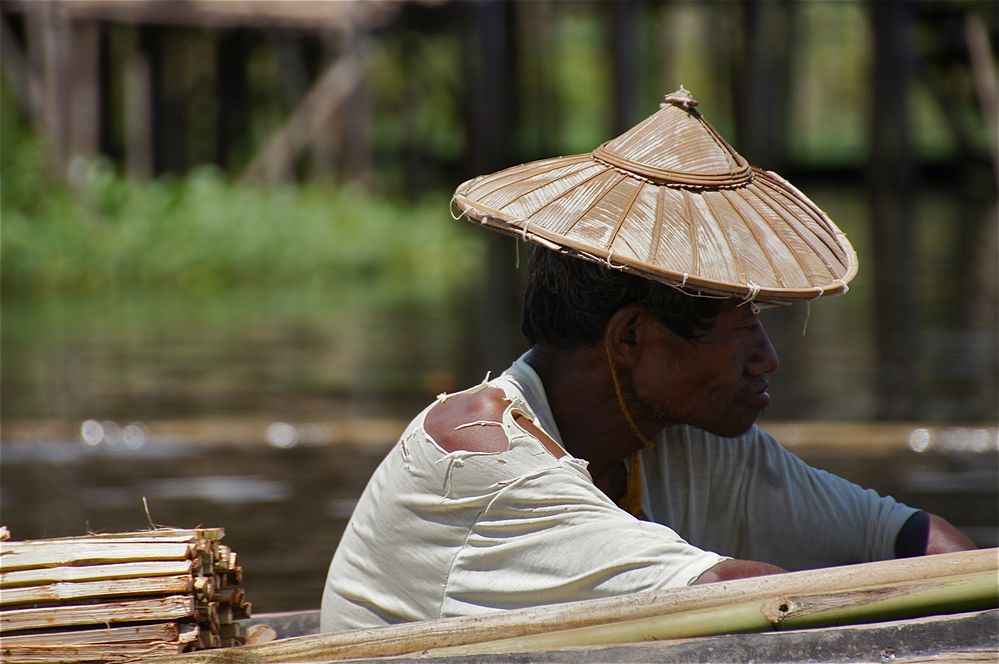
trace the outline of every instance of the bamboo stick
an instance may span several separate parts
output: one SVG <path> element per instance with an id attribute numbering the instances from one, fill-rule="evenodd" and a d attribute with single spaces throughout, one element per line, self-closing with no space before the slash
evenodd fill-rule
<path id="1" fill-rule="evenodd" d="M 133 533 L 112 533 L 40 539 L 41 540 L 27 540 L 11 542 L 15 544 L 25 544 L 33 542 L 62 543 L 103 543 L 107 544 L 116 543 L 184 543 L 209 545 L 217 540 L 207 537 L 203 537 L 192 531 L 137 531 Z"/>
<path id="2" fill-rule="evenodd" d="M 2 640 L 3 646 L 32 644 L 37 645 L 57 645 L 62 644 L 79 645 L 95 643 L 106 643 L 140 641 L 165 641 L 182 640 L 186 642 L 195 639 L 198 629 L 196 625 L 186 624 L 183 629 L 173 622 L 166 622 L 111 628 L 49 632 L 37 632 L 20 635 L 4 635 Z M 190 639 L 185 637 L 191 633 Z"/>
<path id="3" fill-rule="evenodd" d="M 194 579 L 194 590 L 199 598 L 206 598 L 210 599 L 218 596 L 216 584 L 214 577 L 210 576 L 199 576 Z"/>
<path id="4" fill-rule="evenodd" d="M 233 613 L 234 619 L 246 619 L 252 617 L 252 603 L 247 601 L 243 600 L 238 605 L 234 604 L 233 609 Z"/>
<path id="5" fill-rule="evenodd" d="M 235 607 L 241 603 L 244 595 L 244 592 L 242 588 L 235 586 L 229 586 L 231 587 L 222 588 L 217 590 L 216 595 L 219 601 L 222 602 L 231 604 Z"/>
<path id="6" fill-rule="evenodd" d="M 218 626 L 218 602 L 196 602 L 194 615 L 197 622 L 202 623 L 210 623 Z"/>
<path id="7" fill-rule="evenodd" d="M 225 623 L 220 626 L 220 635 L 223 640 L 231 641 L 238 638 L 242 638 L 244 635 L 244 630 L 242 625 L 236 621 L 231 623 Z"/>
<path id="8" fill-rule="evenodd" d="M 37 645 L 33 644 L 17 645 L 9 645 L 5 642 L 3 646 L 3 664 L 35 664 L 57 662 L 116 662 L 168 655 L 176 655 L 184 651 L 185 644 L 178 642 L 151 641 L 147 642 L 120 643 Z"/>
<path id="9" fill-rule="evenodd" d="M 210 551 L 199 550 L 197 555 L 202 573 L 203 576 L 213 575 L 215 567 L 214 558 Z"/>
<path id="10" fill-rule="evenodd" d="M 182 574 L 191 574 L 193 569 L 193 560 L 178 560 L 176 561 L 149 561 L 100 565 L 36 568 L 7 572 L 0 572 L 0 589 L 64 582 L 74 582 L 166 576 Z"/>
<path id="11" fill-rule="evenodd" d="M 987 571 L 973 574 L 929 579 L 893 585 L 840 592 L 782 596 L 764 596 L 730 605 L 692 611 L 680 611 L 659 616 L 458 646 L 426 650 L 421 653 L 430 656 L 450 656 L 521 652 L 572 646 L 608 644 L 695 637 L 734 632 L 753 632 L 846 624 L 925 615 L 924 607 L 934 612 L 949 608 L 977 608 L 989 605 L 988 599 L 996 597 L 998 576 Z"/>
<path id="12" fill-rule="evenodd" d="M 31 586 L 7 589 L 0 593 L 0 607 L 15 604 L 55 602 L 63 602 L 84 599 L 97 599 L 128 596 L 155 595 L 170 595 L 190 593 L 194 587 L 194 578 L 188 574 L 181 575 L 128 579 L 119 579 L 77 582 L 65 582 L 36 586 Z"/>
<path id="13" fill-rule="evenodd" d="M 209 630 L 204 630 L 204 629 L 199 632 L 197 643 L 199 649 L 209 649 L 221 647 L 221 639 L 220 635 Z"/>
<path id="14" fill-rule="evenodd" d="M 189 623 L 182 623 L 177 626 L 179 630 L 178 640 L 185 644 L 195 642 L 199 637 L 201 629 L 197 624 Z"/>
<path id="15" fill-rule="evenodd" d="M 217 608 L 218 621 L 220 625 L 232 624 L 234 621 L 234 616 L 233 607 L 229 604 L 218 603 Z"/>
<path id="16" fill-rule="evenodd" d="M 100 542 L 68 542 L 26 541 L 0 543 L 0 571 L 13 571 L 41 567 L 55 567 L 67 565 L 85 565 L 156 560 L 183 560 L 191 557 L 194 549 L 191 543 L 125 542 L 104 543 Z"/>
<path id="17" fill-rule="evenodd" d="M 222 528 L 200 528 L 194 529 L 158 528 L 151 530 L 126 532 L 122 533 L 88 533 L 87 535 L 50 538 L 44 541 L 87 541 L 91 540 L 98 541 L 159 541 L 192 542 L 199 540 L 218 541 L 224 537 L 226 531 Z"/>
<path id="18" fill-rule="evenodd" d="M 231 649 L 220 653 L 205 652 L 187 655 L 175 664 L 261 662 L 298 662 L 398 655 L 438 648 L 478 643 L 680 613 L 702 612 L 760 600 L 758 607 L 776 608 L 778 616 L 807 596 L 814 607 L 823 593 L 833 596 L 850 591 L 878 589 L 890 595 L 889 587 L 942 578 L 941 587 L 955 594 L 946 601 L 953 601 L 973 589 L 975 600 L 983 608 L 999 606 L 999 561 L 997 548 L 799 572 L 688 587 L 558 605 L 304 637 Z M 922 609 L 931 614 L 937 609 L 935 597 L 927 585 L 919 585 L 915 590 L 922 593 Z M 733 631 L 725 622 L 713 625 L 711 633 Z M 959 581 L 949 581 L 947 577 L 969 577 Z M 175 660 L 166 657 L 162 664 Z"/>
<path id="19" fill-rule="evenodd" d="M 192 596 L 175 595 L 153 599 L 131 600 L 109 603 L 9 610 L 0 611 L 0 633 L 20 630 L 61 627 L 75 625 L 107 624 L 125 622 L 135 622 L 159 620 L 172 620 L 194 616 L 194 600 Z"/>

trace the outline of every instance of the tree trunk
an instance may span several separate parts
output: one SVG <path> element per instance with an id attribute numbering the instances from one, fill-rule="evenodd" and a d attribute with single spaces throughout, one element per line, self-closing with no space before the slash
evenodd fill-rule
<path id="1" fill-rule="evenodd" d="M 469 78 L 469 137 L 470 171 L 476 175 L 492 172 L 508 165 L 512 153 L 515 100 L 515 68 L 511 38 L 513 5 L 499 0 L 483 0 L 469 5 L 473 51 L 468 59 L 473 70 Z M 515 324 L 519 317 L 516 259 L 516 248 L 510 239 L 488 232 L 486 240 L 486 260 L 482 270 L 482 291 L 478 296 L 478 358 L 483 369 L 502 370 L 515 357 L 518 337 Z"/>
<path id="2" fill-rule="evenodd" d="M 70 81 L 70 102 L 68 110 L 70 130 L 69 135 L 70 144 L 69 151 L 71 159 L 79 157 L 87 159 L 91 159 L 96 156 L 100 146 L 101 103 L 102 97 L 100 57 L 101 41 L 101 28 L 98 23 L 91 21 L 76 21 L 71 24 L 70 32 L 73 52 Z"/>
<path id="3" fill-rule="evenodd" d="M 159 142 L 155 132 L 161 113 L 162 50 L 158 32 L 154 28 L 140 27 L 134 31 L 136 42 L 124 70 L 125 122 L 125 150 L 127 171 L 132 175 L 139 177 L 151 177 L 159 168 Z"/>
<path id="4" fill-rule="evenodd" d="M 242 160 L 236 165 L 238 157 L 234 150 L 244 138 L 248 130 L 250 113 L 247 88 L 246 65 L 249 54 L 249 35 L 241 29 L 221 30 L 216 36 L 215 51 L 215 95 L 216 99 L 215 138 L 215 163 L 222 169 L 243 166 Z"/>
<path id="5" fill-rule="evenodd" d="M 640 33 L 639 24 L 643 7 L 637 0 L 612 3 L 609 8 L 611 12 L 611 35 L 613 103 L 614 135 L 622 133 L 630 128 L 640 119 L 637 105 L 639 94 L 639 73 L 640 67 L 638 42 Z"/>
<path id="6" fill-rule="evenodd" d="M 910 97 L 914 66 L 912 25 L 913 9 L 910 0 L 899 0 L 891 2 L 870 2 L 874 41 L 874 51 L 870 118 L 869 205 L 873 252 L 875 337 L 879 360 L 877 392 L 879 397 L 877 416 L 882 419 L 907 419 L 919 416 L 918 387 L 919 346 L 917 320 L 912 283 L 915 274 L 913 200 L 916 191 L 911 132 L 912 123 Z"/>
<path id="7" fill-rule="evenodd" d="M 733 93 L 736 147 L 751 163 L 773 170 L 780 170 L 786 157 L 787 135 L 789 124 L 788 104 L 792 96 L 791 85 L 793 78 L 795 19 L 797 8 L 794 2 L 778 1 L 742 0 L 743 25 L 741 50 L 733 59 Z"/>

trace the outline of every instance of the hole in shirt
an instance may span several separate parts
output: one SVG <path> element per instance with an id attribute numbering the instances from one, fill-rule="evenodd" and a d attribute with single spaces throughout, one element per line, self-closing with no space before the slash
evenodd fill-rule
<path id="1" fill-rule="evenodd" d="M 495 388 L 486 388 L 470 392 L 457 394 L 440 401 L 428 412 L 424 422 L 424 430 L 446 452 L 463 451 L 485 453 L 500 453 L 508 450 L 510 442 L 502 426 L 503 416 L 510 404 L 502 390 Z M 513 414 L 515 423 L 528 434 L 537 439 L 546 450 L 558 459 L 567 454 L 558 444 L 522 412 L 516 410 Z"/>

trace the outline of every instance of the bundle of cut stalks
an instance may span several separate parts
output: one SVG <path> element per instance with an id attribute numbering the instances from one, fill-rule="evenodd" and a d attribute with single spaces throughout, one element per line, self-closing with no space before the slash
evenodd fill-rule
<path id="1" fill-rule="evenodd" d="M 0 652 L 3 662 L 110 662 L 246 643 L 238 619 L 249 617 L 252 608 L 240 586 L 242 573 L 237 554 L 219 542 L 225 534 L 222 528 L 201 528 L 189 530 L 168 529 L 0 543 Z"/>

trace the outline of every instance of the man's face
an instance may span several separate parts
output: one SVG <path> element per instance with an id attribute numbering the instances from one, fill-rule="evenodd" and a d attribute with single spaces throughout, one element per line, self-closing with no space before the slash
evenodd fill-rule
<path id="1" fill-rule="evenodd" d="M 779 366 L 778 357 L 752 305 L 730 301 L 724 305 L 712 328 L 698 339 L 688 341 L 676 335 L 661 323 L 653 322 L 649 342 L 643 348 L 641 361 L 633 373 L 635 391 L 644 415 L 662 421 L 663 426 L 674 423 L 689 423 L 721 436 L 735 436 L 747 431 L 770 402 L 766 374 L 775 372 Z"/>

